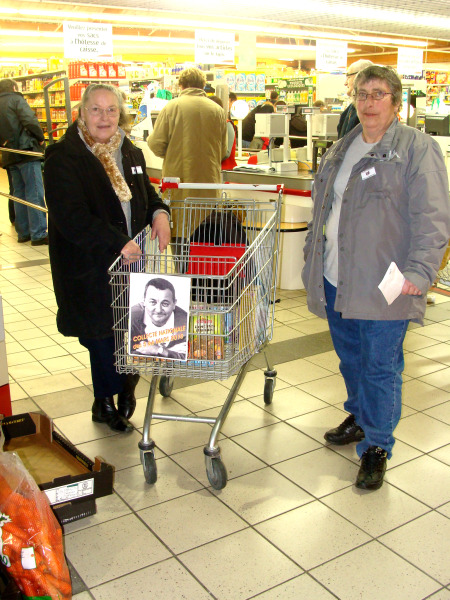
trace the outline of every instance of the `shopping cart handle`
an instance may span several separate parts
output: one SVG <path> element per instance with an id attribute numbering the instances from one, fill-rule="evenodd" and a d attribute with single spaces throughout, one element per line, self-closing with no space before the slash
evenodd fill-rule
<path id="1" fill-rule="evenodd" d="M 180 178 L 171 177 L 166 178 L 162 178 L 160 186 L 160 191 L 163 192 L 168 189 L 193 189 L 201 190 L 199 189 L 214 190 L 243 190 L 264 191 L 275 192 L 279 193 L 284 190 L 284 184 L 267 185 L 259 184 L 246 184 L 226 183 L 222 184 L 204 183 L 180 183 Z"/>

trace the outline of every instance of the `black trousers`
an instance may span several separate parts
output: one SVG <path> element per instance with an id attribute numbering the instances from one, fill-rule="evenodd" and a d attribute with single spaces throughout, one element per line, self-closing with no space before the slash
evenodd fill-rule
<path id="1" fill-rule="evenodd" d="M 126 374 L 121 374 L 117 373 L 114 363 L 115 359 L 114 354 L 115 349 L 114 336 L 102 339 L 79 338 L 80 344 L 87 348 L 90 354 L 91 371 L 95 398 L 104 398 L 114 396 L 122 391 L 126 380 Z"/>

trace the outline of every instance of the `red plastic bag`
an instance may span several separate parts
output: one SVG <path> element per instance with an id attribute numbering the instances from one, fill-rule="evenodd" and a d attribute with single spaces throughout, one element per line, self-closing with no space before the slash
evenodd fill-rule
<path id="1" fill-rule="evenodd" d="M 64 557 L 62 531 L 50 506 L 45 493 L 41 492 L 17 454 L 13 452 L 0 452 L 0 560 L 9 575 L 16 583 L 25 599 L 69 600 L 73 597 L 68 567 Z"/>

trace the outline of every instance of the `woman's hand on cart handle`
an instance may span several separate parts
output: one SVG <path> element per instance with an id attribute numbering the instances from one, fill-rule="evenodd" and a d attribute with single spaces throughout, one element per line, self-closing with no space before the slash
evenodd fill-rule
<path id="1" fill-rule="evenodd" d="M 157 236 L 159 243 L 159 249 L 162 253 L 167 247 L 170 241 L 171 233 L 169 221 L 168 214 L 164 212 L 161 212 L 153 218 L 151 229 L 151 240 L 155 240 Z"/>
<path id="2" fill-rule="evenodd" d="M 121 253 L 124 258 L 124 264 L 130 264 L 137 261 L 142 254 L 142 252 L 138 244 L 132 240 L 131 240 L 122 248 Z"/>

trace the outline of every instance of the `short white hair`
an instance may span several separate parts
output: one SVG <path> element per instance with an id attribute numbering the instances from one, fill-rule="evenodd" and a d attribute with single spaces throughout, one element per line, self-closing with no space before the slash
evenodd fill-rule
<path id="1" fill-rule="evenodd" d="M 347 69 L 347 75 L 354 75 L 358 73 L 367 67 L 368 67 L 374 64 L 372 61 L 363 59 L 361 59 L 351 64 Z"/>

